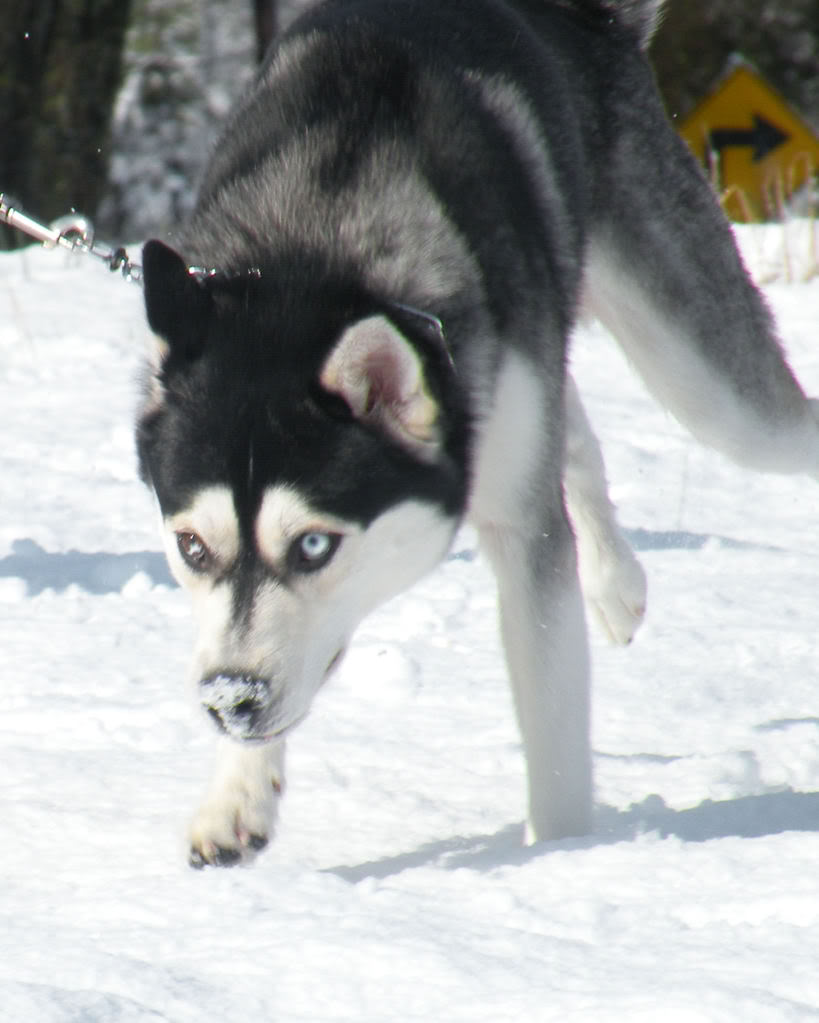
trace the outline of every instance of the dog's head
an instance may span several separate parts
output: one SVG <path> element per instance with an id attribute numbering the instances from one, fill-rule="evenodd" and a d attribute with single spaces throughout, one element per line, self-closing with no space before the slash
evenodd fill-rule
<path id="1" fill-rule="evenodd" d="M 408 309 L 381 305 L 337 277 L 308 267 L 272 268 L 232 275 L 193 273 L 180 256 L 159 242 L 148 242 L 143 255 L 146 310 L 157 348 L 136 433 L 141 470 L 159 500 L 168 560 L 178 581 L 191 593 L 200 630 L 193 668 L 203 704 L 219 727 L 237 740 L 256 741 L 283 735 L 307 714 L 313 697 L 339 661 L 355 627 L 367 613 L 417 580 L 444 556 L 463 510 L 467 483 L 464 472 L 467 425 L 451 396 L 459 390 L 440 337 Z"/>

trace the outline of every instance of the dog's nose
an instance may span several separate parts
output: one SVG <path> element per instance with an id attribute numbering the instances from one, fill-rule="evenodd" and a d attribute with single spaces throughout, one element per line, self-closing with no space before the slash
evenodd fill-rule
<path id="1" fill-rule="evenodd" d="M 260 724 L 269 714 L 271 702 L 270 687 L 268 680 L 253 675 L 219 672 L 202 679 L 200 683 L 201 704 L 219 729 L 237 739 L 253 738 L 258 734 Z"/>

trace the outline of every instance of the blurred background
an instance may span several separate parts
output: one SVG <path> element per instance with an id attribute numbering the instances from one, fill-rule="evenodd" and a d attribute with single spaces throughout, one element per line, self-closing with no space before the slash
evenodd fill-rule
<path id="1" fill-rule="evenodd" d="M 0 0 L 0 190 L 15 198 L 29 213 L 47 221 L 75 209 L 93 218 L 100 236 L 112 242 L 131 242 L 168 230 L 191 210 L 199 175 L 227 110 L 247 84 L 276 29 L 286 26 L 312 0 Z M 680 123 L 739 57 L 751 63 L 810 128 L 819 135 L 819 3 L 815 0 L 671 0 L 650 52 L 669 114 Z M 11 230 L 0 231 L 0 249 L 24 241 Z"/>

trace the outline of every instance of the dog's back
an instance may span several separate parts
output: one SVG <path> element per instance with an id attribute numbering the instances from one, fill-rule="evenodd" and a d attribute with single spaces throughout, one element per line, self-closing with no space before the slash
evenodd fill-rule
<path id="1" fill-rule="evenodd" d="M 197 210 L 182 242 L 192 262 L 229 268 L 258 264 L 260 248 L 268 260 L 277 249 L 311 246 L 331 261 L 356 264 L 375 289 L 446 318 L 452 345 L 460 345 L 459 319 L 483 304 L 511 344 L 539 343 L 530 326 L 534 318 L 553 321 L 559 338 L 571 320 L 582 269 L 581 249 L 586 212 L 594 205 L 594 177 L 602 131 L 593 94 L 604 89 L 583 70 L 587 38 L 604 47 L 612 45 L 602 28 L 564 9 L 547 9 L 549 32 L 539 41 L 509 6 L 491 2 L 430 4 L 413 0 L 350 0 L 342 4 L 322 4 L 302 18 L 273 50 L 253 92 L 234 115 L 204 181 Z M 543 137 L 560 138 L 560 144 L 543 149 Z"/>
<path id="2" fill-rule="evenodd" d="M 294 26 L 273 50 L 255 88 L 234 115 L 210 166 L 183 245 L 194 263 L 232 268 L 258 264 L 277 250 L 311 247 L 331 263 L 356 264 L 372 289 L 445 318 L 455 355 L 469 362 L 461 337 L 490 334 L 532 353 L 559 352 L 575 312 L 585 267 L 585 303 L 611 328 L 654 393 L 703 441 L 756 468 L 798 468 L 811 427 L 789 374 L 783 375 L 769 317 L 739 262 L 730 231 L 687 148 L 668 124 L 641 49 L 656 21 L 658 4 L 649 0 L 518 0 L 514 3 L 406 0 L 348 0 L 320 5 Z M 739 408 L 748 389 L 756 392 L 756 424 Z M 757 372 L 749 379 L 741 369 L 749 346 Z M 478 321 L 477 308 L 486 310 L 492 323 Z M 770 410 L 776 409 L 777 429 L 771 431 Z M 781 430 L 783 410 L 792 432 Z"/>

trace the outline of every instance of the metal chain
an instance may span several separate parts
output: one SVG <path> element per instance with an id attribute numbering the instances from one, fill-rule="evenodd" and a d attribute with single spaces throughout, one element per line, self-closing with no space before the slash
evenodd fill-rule
<path id="1" fill-rule="evenodd" d="M 72 213 L 45 224 L 24 213 L 16 202 L 0 191 L 0 223 L 5 223 L 39 241 L 47 248 L 58 247 L 91 255 L 103 261 L 111 272 L 121 272 L 124 279 L 142 285 L 142 267 L 131 261 L 126 250 L 122 246 L 115 249 L 96 240 L 92 222 L 81 214 Z"/>

